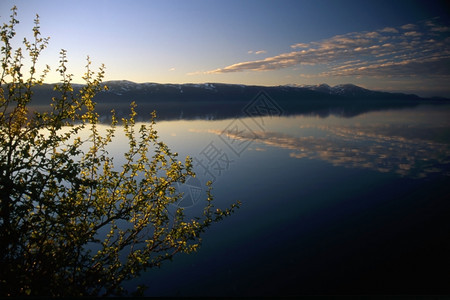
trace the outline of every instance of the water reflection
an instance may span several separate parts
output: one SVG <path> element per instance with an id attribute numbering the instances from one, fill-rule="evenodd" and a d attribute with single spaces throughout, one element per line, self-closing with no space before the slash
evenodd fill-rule
<path id="1" fill-rule="evenodd" d="M 226 146 L 227 136 L 231 141 L 242 140 L 237 144 L 247 146 L 237 153 L 247 151 L 264 151 L 267 146 L 290 150 L 288 155 L 292 158 L 320 160 L 328 162 L 335 166 L 373 170 L 384 173 L 390 172 L 413 178 L 423 178 L 435 175 L 450 177 L 450 114 L 450 106 L 423 106 L 413 109 L 381 111 L 367 113 L 351 118 L 341 118 L 337 117 L 319 118 L 314 116 L 264 117 L 264 129 L 257 125 L 252 118 L 213 120 L 181 120 L 157 122 L 157 130 L 161 135 L 161 139 L 168 143 L 171 148 L 181 153 L 181 157 L 187 155 L 199 158 L 204 148 L 213 143 L 230 159 L 239 163 L 243 160 Z M 118 133 L 116 142 L 110 147 L 111 154 L 118 159 L 124 154 L 123 146 L 127 144 L 122 133 Z M 230 126 L 239 122 L 239 126 Z"/>
<path id="2" fill-rule="evenodd" d="M 295 134 L 296 136 L 282 132 L 270 131 L 239 132 L 231 131 L 209 130 L 209 132 L 220 135 L 226 135 L 233 139 L 250 140 L 262 144 L 292 150 L 289 157 L 315 159 L 326 161 L 335 166 L 370 169 L 385 173 L 390 172 L 415 178 L 423 178 L 433 174 L 438 174 L 450 177 L 450 144 L 408 136 L 417 129 L 414 126 L 410 127 L 394 126 L 387 124 L 373 126 L 347 125 L 305 124 L 299 126 Z M 437 127 L 434 132 L 441 131 Z M 282 119 L 278 122 L 288 122 Z"/>
<path id="3" fill-rule="evenodd" d="M 236 215 L 207 232 L 200 252 L 143 275 L 140 283 L 150 285 L 149 296 L 234 296 L 287 295 L 319 293 L 409 292 L 411 286 L 417 286 L 425 291 L 436 291 L 435 287 L 447 287 L 449 266 L 446 240 L 449 230 L 448 216 L 449 210 L 448 202 L 450 175 L 450 107 L 436 107 L 371 112 L 350 118 L 305 116 L 263 117 L 263 129 L 251 118 L 213 120 L 182 120 L 159 122 L 156 127 L 162 138 L 174 150 L 202 161 L 207 166 L 208 158 L 226 156 L 232 162 L 215 181 L 213 194 L 217 205 L 221 207 L 236 199 L 242 201 L 243 205 Z M 188 208 L 185 213 L 194 215 L 203 207 L 194 203 L 201 186 L 204 186 L 206 169 L 194 169 L 200 182 L 190 182 L 179 189 L 187 196 L 177 205 Z M 215 166 L 212 162 L 208 170 L 213 171 Z M 229 146 L 244 145 L 238 149 Z"/>

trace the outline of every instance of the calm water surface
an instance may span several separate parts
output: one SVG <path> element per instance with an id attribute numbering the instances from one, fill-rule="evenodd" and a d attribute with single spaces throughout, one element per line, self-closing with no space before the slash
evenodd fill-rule
<path id="1" fill-rule="evenodd" d="M 160 136 L 181 158 L 187 155 L 193 157 L 197 177 L 179 188 L 186 194 L 179 204 L 191 215 L 202 212 L 205 181 L 213 180 L 216 205 L 223 208 L 239 199 L 243 205 L 233 216 L 214 226 L 205 234 L 202 248 L 195 254 L 181 255 L 158 269 L 151 270 L 132 283 L 147 284 L 149 296 L 261 296 L 311 294 L 449 294 L 450 208 L 450 106 L 421 106 L 409 109 L 369 112 L 352 118 L 300 116 L 227 119 L 218 121 L 192 120 L 163 121 L 156 123 Z M 124 150 L 118 142 L 111 153 L 119 157 Z"/>

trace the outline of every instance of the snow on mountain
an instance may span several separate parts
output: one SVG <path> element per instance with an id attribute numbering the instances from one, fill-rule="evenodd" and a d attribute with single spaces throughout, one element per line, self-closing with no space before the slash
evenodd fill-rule
<path id="1" fill-rule="evenodd" d="M 118 95 L 122 95 L 123 92 L 128 92 L 134 89 L 138 89 L 140 85 L 136 83 L 130 81 L 124 80 L 118 80 L 116 81 L 109 81 L 104 83 L 108 88 L 108 92 L 113 93 Z"/>
<path id="2" fill-rule="evenodd" d="M 196 88 L 201 88 L 203 89 L 215 91 L 216 89 L 215 85 L 212 83 L 195 84 L 191 83 L 186 83 L 188 84 L 183 84 L 184 86 Z"/>
<path id="3" fill-rule="evenodd" d="M 213 94 L 218 97 L 223 96 L 224 99 L 236 99 L 240 97 L 251 97 L 252 94 L 257 94 L 261 89 L 278 95 L 283 98 L 287 95 L 294 97 L 322 98 L 328 95 L 340 98 L 356 98 L 360 99 L 367 98 L 375 99 L 390 98 L 413 98 L 418 97 L 414 95 L 410 95 L 369 90 L 352 84 L 341 84 L 333 86 L 324 83 L 315 85 L 299 85 L 295 84 L 276 86 L 261 86 L 215 83 L 197 83 L 175 84 L 141 83 L 136 83 L 126 80 L 107 81 L 104 84 L 108 86 L 109 90 L 104 93 L 121 97 L 144 97 L 152 95 L 158 98 L 164 98 L 171 97 L 175 99 L 181 95 L 185 98 L 193 98 L 209 97 Z M 317 92 L 316 97 L 310 93 L 306 95 L 304 92 Z"/>
<path id="4" fill-rule="evenodd" d="M 313 91 L 324 93 L 332 95 L 353 95 L 365 93 L 369 93 L 373 92 L 373 91 L 365 89 L 361 87 L 351 84 L 341 84 L 334 86 L 333 87 L 325 83 L 321 83 L 323 84 L 311 85 L 287 85 L 287 86 L 295 88 L 300 88 L 307 89 Z"/>

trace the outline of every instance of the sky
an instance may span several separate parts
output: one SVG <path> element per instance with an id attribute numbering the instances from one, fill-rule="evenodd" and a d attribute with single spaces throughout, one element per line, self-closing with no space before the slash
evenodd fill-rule
<path id="1" fill-rule="evenodd" d="M 74 74 L 74 82 L 81 83 L 88 54 L 95 69 L 104 63 L 106 67 L 105 80 L 128 80 L 136 82 L 177 83 L 194 83 L 215 82 L 254 85 L 312 85 L 324 83 L 331 85 L 350 83 L 374 90 L 413 93 L 423 96 L 450 96 L 450 1 L 378 0 L 279 0 L 275 1 L 255 0 L 225 1 L 203 0 L 129 0 L 85 0 L 67 1 L 45 0 L 1 0 L 0 5 L 0 23 L 8 22 L 11 7 L 17 5 L 19 22 L 14 45 L 19 48 L 24 37 L 31 38 L 34 16 L 39 13 L 42 36 L 51 38 L 40 59 L 40 66 L 49 65 L 52 70 L 45 82 L 54 83 L 60 80 L 56 71 L 61 48 L 67 50 L 69 72 Z"/>

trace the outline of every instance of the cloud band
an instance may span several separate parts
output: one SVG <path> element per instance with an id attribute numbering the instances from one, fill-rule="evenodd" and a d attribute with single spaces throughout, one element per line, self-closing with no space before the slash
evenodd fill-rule
<path id="1" fill-rule="evenodd" d="M 290 47 L 296 50 L 263 59 L 236 63 L 225 67 L 205 72 L 207 74 L 217 74 L 248 71 L 259 71 L 278 70 L 304 64 L 311 65 L 321 65 L 326 67 L 324 71 L 315 75 L 319 77 L 334 76 L 413 76 L 421 75 L 430 76 L 450 76 L 450 27 L 439 24 L 437 19 L 433 19 L 415 24 L 407 24 L 396 28 L 388 27 L 370 32 L 354 32 L 335 36 L 328 39 L 306 43 L 297 43 Z"/>

